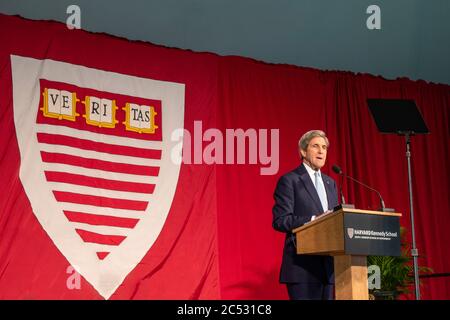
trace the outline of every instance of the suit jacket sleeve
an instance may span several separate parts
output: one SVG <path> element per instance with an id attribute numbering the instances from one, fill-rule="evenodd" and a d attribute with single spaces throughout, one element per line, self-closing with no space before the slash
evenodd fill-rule
<path id="1" fill-rule="evenodd" d="M 294 198 L 295 200 L 294 182 L 286 176 L 282 176 L 278 182 L 277 186 L 274 193 L 275 204 L 272 211 L 273 215 L 273 227 L 275 230 L 287 233 L 311 220 L 310 217 L 295 215 L 294 212 Z"/>

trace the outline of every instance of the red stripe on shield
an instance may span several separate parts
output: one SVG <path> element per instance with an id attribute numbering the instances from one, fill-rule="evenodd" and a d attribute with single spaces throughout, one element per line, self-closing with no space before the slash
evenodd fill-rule
<path id="1" fill-rule="evenodd" d="M 147 201 L 130 200 L 126 199 L 120 199 L 104 197 L 89 195 L 67 192 L 59 191 L 53 191 L 54 194 L 57 201 L 61 202 L 65 202 L 96 206 L 101 207 L 107 207 L 119 209 L 123 209 L 141 211 L 145 211 L 148 203 Z"/>
<path id="2" fill-rule="evenodd" d="M 126 237 L 127 236 L 111 235 L 105 235 L 79 229 L 76 229 L 76 231 L 80 236 L 84 242 L 94 243 L 101 244 L 118 246 Z"/>
<path id="3" fill-rule="evenodd" d="M 89 140 L 76 138 L 69 136 L 55 134 L 41 133 L 37 133 L 38 142 L 42 143 L 68 146 L 86 150 L 91 150 L 99 152 L 137 157 L 152 159 L 161 159 L 161 150 L 149 149 L 145 149 L 141 148 L 117 145 L 108 144 L 106 143 L 96 142 Z"/>
<path id="4" fill-rule="evenodd" d="M 83 213 L 79 212 L 69 211 L 64 210 L 65 215 L 69 221 L 74 222 L 84 223 L 92 225 L 98 225 L 119 227 L 126 228 L 134 228 L 139 221 L 139 219 L 126 218 L 120 217 L 109 216 Z"/>
<path id="5" fill-rule="evenodd" d="M 52 182 L 59 182 L 71 184 L 87 186 L 97 188 L 120 191 L 140 193 L 148 194 L 152 194 L 156 185 L 152 184 L 140 183 L 135 182 L 119 181 L 93 177 L 82 175 L 63 172 L 45 171 L 47 181 Z"/>
<path id="6" fill-rule="evenodd" d="M 107 255 L 109 255 L 110 252 L 98 252 L 96 253 L 99 259 L 101 260 L 105 259 Z"/>
<path id="7" fill-rule="evenodd" d="M 65 164 L 87 168 L 122 173 L 139 175 L 152 176 L 158 176 L 159 172 L 159 167 L 129 164 L 119 163 L 95 159 L 87 158 L 76 156 L 58 153 L 52 153 L 41 151 L 42 162 L 52 163 L 56 163 Z"/>

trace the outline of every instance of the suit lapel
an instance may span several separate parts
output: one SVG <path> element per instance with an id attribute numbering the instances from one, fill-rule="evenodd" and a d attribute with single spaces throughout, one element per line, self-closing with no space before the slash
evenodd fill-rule
<path id="1" fill-rule="evenodd" d="M 317 190 L 316 190 L 306 169 L 303 164 L 298 168 L 298 169 L 300 176 L 300 178 L 314 203 L 319 213 L 322 213 L 323 211 L 319 196 L 318 195 Z M 328 190 L 327 192 L 327 198 L 328 196 Z"/>

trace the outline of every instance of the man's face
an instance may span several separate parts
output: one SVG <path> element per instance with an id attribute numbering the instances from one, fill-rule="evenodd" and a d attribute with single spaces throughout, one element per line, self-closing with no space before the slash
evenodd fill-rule
<path id="1" fill-rule="evenodd" d="M 325 139 L 321 137 L 314 137 L 310 142 L 307 147 L 306 151 L 304 150 L 300 150 L 303 157 L 303 161 L 309 165 L 312 169 L 317 170 L 323 167 L 325 163 L 327 155 L 327 145 Z"/>

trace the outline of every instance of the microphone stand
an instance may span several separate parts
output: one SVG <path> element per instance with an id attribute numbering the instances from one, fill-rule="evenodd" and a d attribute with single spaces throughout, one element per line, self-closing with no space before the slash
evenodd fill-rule
<path id="1" fill-rule="evenodd" d="M 345 174 L 346 177 L 359 184 L 364 186 L 370 190 L 376 192 L 380 200 L 380 207 L 379 211 L 386 212 L 394 212 L 394 209 L 390 208 L 386 208 L 385 205 L 384 201 L 381 196 L 380 192 L 376 190 L 364 183 L 349 176 Z"/>
<path id="2" fill-rule="evenodd" d="M 385 204 L 379 191 L 378 191 L 364 183 L 358 180 L 357 180 L 350 176 L 344 173 L 343 172 L 337 165 L 333 165 L 333 171 L 338 174 L 341 175 L 341 178 L 344 176 L 349 179 L 356 183 L 361 185 L 372 191 L 374 191 L 378 196 L 380 200 L 380 204 L 381 208 L 380 207 L 379 211 L 386 212 L 394 212 L 394 209 L 385 207 Z M 342 192 L 342 186 L 341 189 L 341 194 L 342 204 L 336 208 L 354 208 L 354 205 L 346 205 L 345 202 Z M 342 185 L 342 179 L 341 180 L 341 187 Z"/>
<path id="3" fill-rule="evenodd" d="M 343 172 L 342 172 L 338 175 L 340 175 L 340 190 L 341 202 L 340 206 L 335 207 L 338 208 L 354 209 L 355 207 L 355 205 L 353 204 L 347 204 L 344 197 L 342 189 L 344 178 Z"/>
<path id="4" fill-rule="evenodd" d="M 350 176 L 342 172 L 340 173 L 343 175 L 345 175 L 345 177 L 367 188 L 370 190 L 375 192 L 378 196 L 380 200 L 380 207 L 379 211 L 386 212 L 393 212 L 396 211 L 392 208 L 386 208 L 385 205 L 384 201 L 381 196 L 380 192 L 371 187 L 364 183 L 358 180 L 357 180 Z M 352 204 L 353 208 L 355 207 Z M 343 207 L 345 207 L 344 205 Z"/>
<path id="5" fill-rule="evenodd" d="M 406 145 L 406 153 L 408 173 L 408 177 L 410 213 L 411 226 L 412 242 L 411 255 L 413 258 L 414 276 L 415 288 L 415 292 L 416 300 L 420 300 L 419 274 L 418 273 L 418 250 L 416 247 L 415 234 L 414 217 L 413 198 L 412 185 L 411 164 L 410 157 L 411 159 L 410 142 L 410 136 L 415 134 L 414 132 L 408 131 L 406 132 L 400 132 L 399 135 L 405 135 Z"/>

